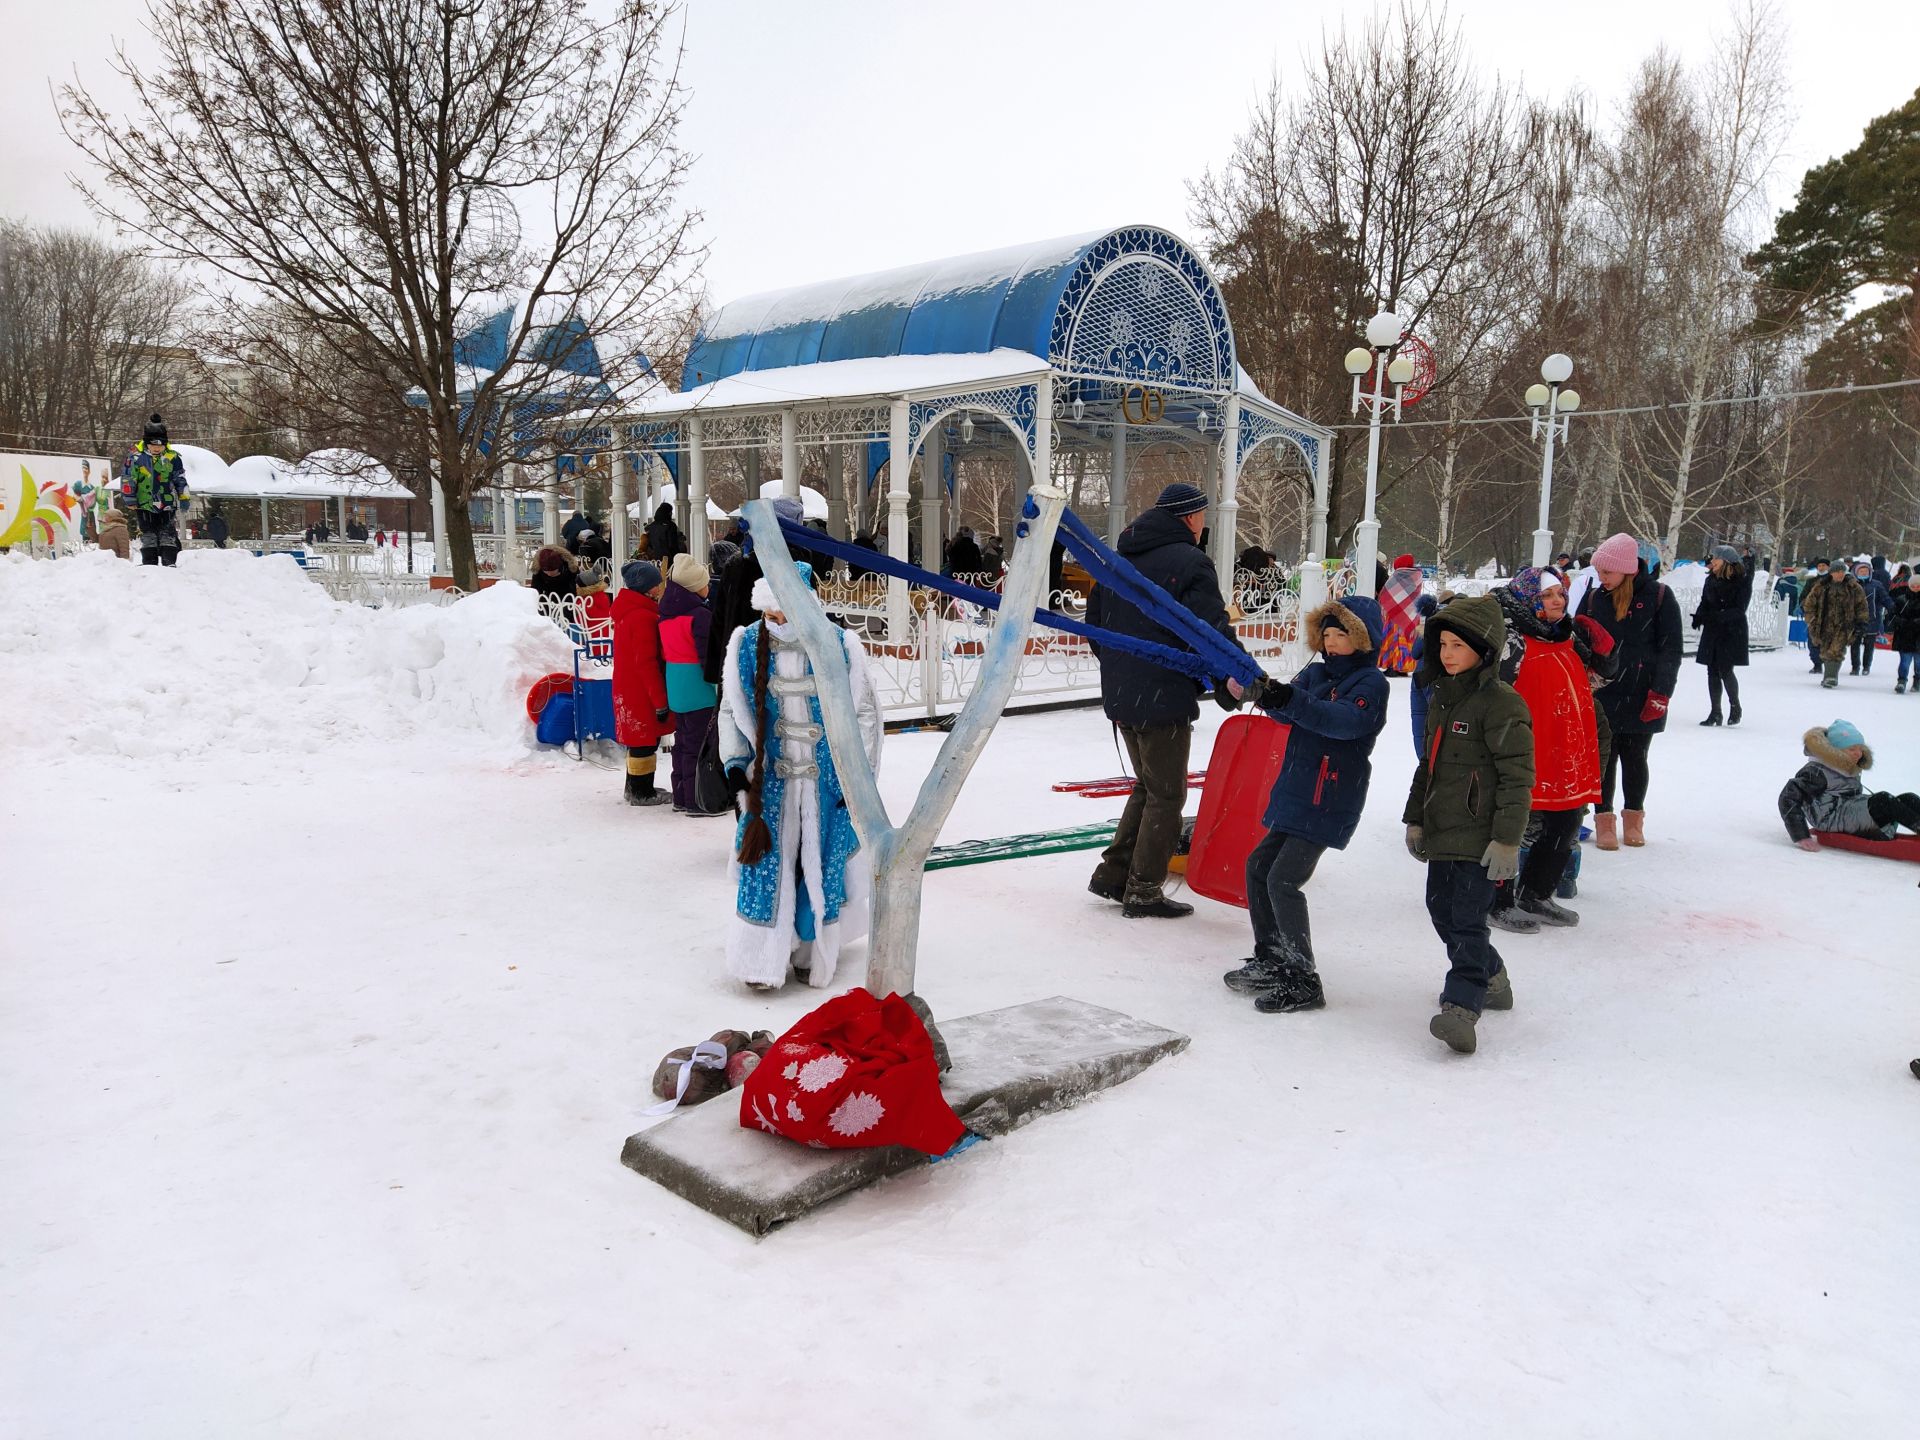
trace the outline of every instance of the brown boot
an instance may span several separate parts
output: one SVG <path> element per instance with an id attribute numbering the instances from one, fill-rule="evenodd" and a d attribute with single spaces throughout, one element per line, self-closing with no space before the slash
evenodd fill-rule
<path id="1" fill-rule="evenodd" d="M 1617 851 L 1620 847 L 1616 816 L 1610 811 L 1599 811 L 1594 818 L 1595 825 L 1596 847 L 1602 851 Z"/>
<path id="2" fill-rule="evenodd" d="M 1625 845 L 1636 848 L 1645 846 L 1644 822 L 1645 818 L 1644 811 L 1634 810 L 1623 810 L 1621 814 L 1623 833 L 1622 838 Z"/>

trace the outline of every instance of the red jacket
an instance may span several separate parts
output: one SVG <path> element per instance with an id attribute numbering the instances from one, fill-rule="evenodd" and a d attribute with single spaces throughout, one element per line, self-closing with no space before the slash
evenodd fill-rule
<path id="1" fill-rule="evenodd" d="M 1587 671 L 1571 638 L 1556 642 L 1528 635 L 1513 684 L 1530 711 L 1535 745 L 1535 783 L 1530 804 L 1534 810 L 1565 811 L 1597 801 L 1600 795 L 1599 753 L 1593 699 Z"/>
<path id="2" fill-rule="evenodd" d="M 652 746 L 673 730 L 671 715 L 663 722 L 655 716 L 668 708 L 666 684 L 659 643 L 657 602 L 640 593 L 623 587 L 613 602 L 613 671 L 612 688 L 617 742 L 628 747 Z"/>

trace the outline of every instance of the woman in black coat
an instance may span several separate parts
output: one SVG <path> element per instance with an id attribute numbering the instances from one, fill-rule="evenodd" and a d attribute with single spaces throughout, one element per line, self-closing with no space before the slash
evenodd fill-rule
<path id="1" fill-rule="evenodd" d="M 1715 547 L 1700 601 L 1692 617 L 1692 627 L 1701 633 L 1695 661 L 1707 667 L 1711 709 L 1702 726 L 1720 726 L 1723 722 L 1721 701 L 1723 687 L 1729 704 L 1724 724 L 1739 725 L 1742 714 L 1735 668 L 1748 665 L 1748 611 L 1754 581 L 1731 546 Z"/>
<path id="2" fill-rule="evenodd" d="M 1653 577 L 1632 536 L 1621 533 L 1610 538 L 1593 552 L 1597 579 L 1583 598 L 1579 616 L 1600 626 L 1613 638 L 1617 669 L 1614 680 L 1596 693 L 1612 735 L 1612 749 L 1603 766 L 1601 799 L 1595 813 L 1596 844 L 1602 850 L 1644 846 L 1645 798 L 1650 779 L 1649 753 L 1653 737 L 1665 729 L 1670 698 L 1678 678 L 1683 655 L 1683 632 L 1680 608 L 1670 589 Z M 1615 803 L 1616 774 L 1624 785 L 1624 803 L 1616 830 Z"/>

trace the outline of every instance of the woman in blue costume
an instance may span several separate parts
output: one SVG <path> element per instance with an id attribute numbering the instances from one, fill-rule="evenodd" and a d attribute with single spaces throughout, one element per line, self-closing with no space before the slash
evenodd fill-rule
<path id="1" fill-rule="evenodd" d="M 754 584 L 752 602 L 763 618 L 735 633 L 727 649 L 718 722 L 718 754 L 743 802 L 732 869 L 736 884 L 736 910 L 727 943 L 727 972 L 755 989 L 778 988 L 794 969 L 817 989 L 832 985 L 841 949 L 869 931 L 872 868 L 854 829 L 825 735 L 815 675 L 796 630 L 780 610 L 767 580 Z M 881 712 L 863 645 L 856 636 L 841 629 L 862 744 L 876 771 L 883 732 Z M 811 579 L 810 566 L 797 564 L 803 578 Z"/>

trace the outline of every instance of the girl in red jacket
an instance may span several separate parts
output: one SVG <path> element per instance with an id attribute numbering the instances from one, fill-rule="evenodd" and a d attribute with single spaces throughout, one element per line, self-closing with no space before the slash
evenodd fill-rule
<path id="1" fill-rule="evenodd" d="M 613 602 L 613 696 L 616 740 L 627 748 L 625 794 L 628 804 L 650 806 L 665 803 L 670 797 L 654 788 L 659 740 L 673 729 L 659 640 L 659 599 L 666 587 L 659 568 L 651 562 L 636 559 L 622 568 L 623 588 Z"/>
<path id="2" fill-rule="evenodd" d="M 1533 726 L 1536 777 L 1531 799 L 1530 840 L 1525 867 L 1512 885 L 1502 887 L 1489 921 L 1504 929 L 1531 933 L 1541 925 L 1568 926 L 1578 924 L 1578 914 L 1558 904 L 1554 897 L 1577 841 L 1583 814 L 1600 796 L 1600 759 L 1592 689 L 1612 674 L 1612 636 L 1594 620 L 1569 620 L 1563 580 L 1551 569 L 1527 567 L 1494 594 L 1507 623 L 1508 638 L 1499 673 L 1525 700 Z"/>

